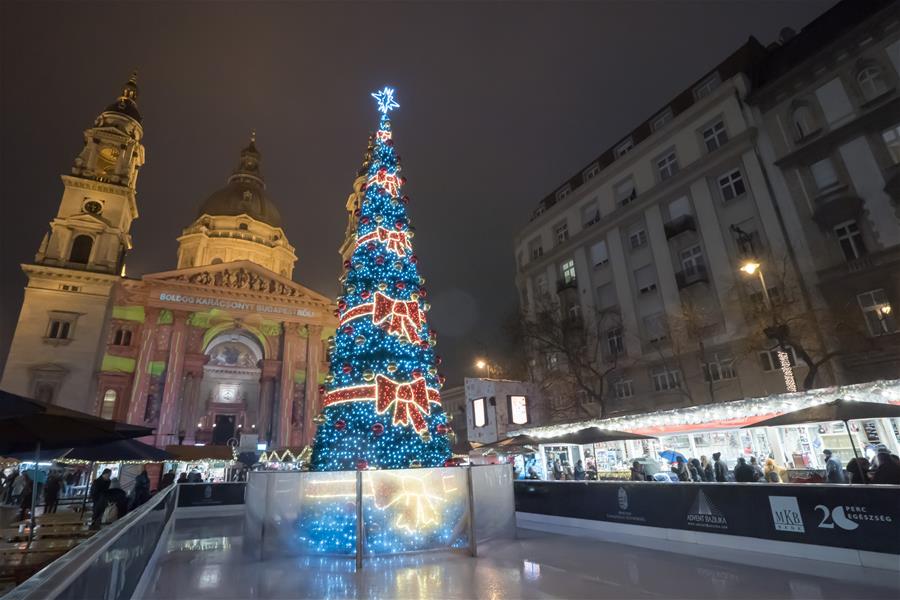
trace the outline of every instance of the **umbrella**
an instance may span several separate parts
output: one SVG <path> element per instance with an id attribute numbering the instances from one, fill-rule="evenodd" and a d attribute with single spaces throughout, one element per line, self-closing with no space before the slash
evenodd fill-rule
<path id="1" fill-rule="evenodd" d="M 679 457 L 685 462 L 687 462 L 686 457 L 682 453 L 672 450 L 665 450 L 658 453 L 660 456 L 670 463 L 675 463 Z"/>
<path id="2" fill-rule="evenodd" d="M 859 456 L 847 421 L 867 419 L 900 417 L 900 406 L 893 404 L 837 399 L 832 401 L 786 413 L 742 427 L 745 428 L 794 425 L 816 423 L 840 421 L 844 423 L 855 457 Z"/>

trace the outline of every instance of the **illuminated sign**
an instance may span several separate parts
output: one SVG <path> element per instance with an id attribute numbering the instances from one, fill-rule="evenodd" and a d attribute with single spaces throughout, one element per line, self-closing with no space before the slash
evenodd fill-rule
<path id="1" fill-rule="evenodd" d="M 254 312 L 304 317 L 315 317 L 316 313 L 304 308 L 300 308 L 257 304 L 221 298 L 192 296 L 173 293 L 161 292 L 158 297 L 160 301 L 211 307 L 225 309 L 233 309 Z"/>

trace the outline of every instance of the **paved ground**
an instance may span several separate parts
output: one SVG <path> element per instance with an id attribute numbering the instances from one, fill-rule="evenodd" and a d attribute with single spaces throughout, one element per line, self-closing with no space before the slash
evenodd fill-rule
<path id="1" fill-rule="evenodd" d="M 600 598 L 744 598 L 751 599 L 900 598 L 900 576 L 892 572 L 798 559 L 783 559 L 750 552 L 719 550 L 707 551 L 713 558 L 649 549 L 587 539 L 521 531 L 519 539 L 481 545 L 478 559 L 450 552 L 367 560 L 363 573 L 355 574 L 352 559 L 288 558 L 256 562 L 245 555 L 242 546 L 243 517 L 179 519 L 154 573 L 144 599 L 331 598 L 433 598 L 437 599 Z M 697 546 L 684 545 L 679 549 L 689 551 Z"/>

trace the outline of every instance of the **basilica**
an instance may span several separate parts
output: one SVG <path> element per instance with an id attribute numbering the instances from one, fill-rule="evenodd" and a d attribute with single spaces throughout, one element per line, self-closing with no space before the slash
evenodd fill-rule
<path id="1" fill-rule="evenodd" d="M 21 266 L 28 278 L 23 303 L 0 388 L 91 414 L 154 427 L 157 447 L 175 444 L 226 444 L 246 434 L 273 446 L 302 446 L 311 443 L 315 430 L 313 419 L 319 411 L 319 387 L 327 373 L 326 341 L 337 325 L 332 300 L 293 281 L 296 251 L 289 242 L 277 206 L 269 196 L 260 166 L 261 156 L 253 135 L 239 156 L 237 167 L 223 186 L 199 205 L 196 218 L 179 237 L 176 269 L 134 278 L 125 277 L 125 261 L 132 244 L 130 227 L 138 216 L 137 179 L 145 157 L 136 76 L 132 76 L 116 101 L 104 109 L 84 135 L 84 144 L 69 173 L 61 175 L 64 189 L 57 213 L 32 263 Z"/>

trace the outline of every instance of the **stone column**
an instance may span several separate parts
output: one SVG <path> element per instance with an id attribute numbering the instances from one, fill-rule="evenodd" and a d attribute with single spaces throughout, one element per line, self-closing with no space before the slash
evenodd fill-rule
<path id="1" fill-rule="evenodd" d="M 173 323 L 169 346 L 165 386 L 156 435 L 156 445 L 160 447 L 177 443 L 177 403 L 181 394 L 181 388 L 184 359 L 187 337 L 187 320 L 190 314 L 186 311 L 173 311 Z"/>
<path id="2" fill-rule="evenodd" d="M 301 420 L 303 429 L 298 440 L 299 445 L 304 446 L 312 444 L 314 440 L 314 427 L 313 418 L 319 411 L 318 376 L 322 345 L 321 339 L 322 327 L 318 325 L 307 325 L 308 336 L 307 341 L 306 372 L 304 412 Z"/>
<path id="3" fill-rule="evenodd" d="M 256 429 L 260 442 L 273 442 L 273 419 L 276 381 L 281 370 L 282 361 L 263 359 L 258 363 L 261 371 L 259 400 Z"/>
<path id="4" fill-rule="evenodd" d="M 281 381 L 279 398 L 276 435 L 272 446 L 289 446 L 291 437 L 294 375 L 297 351 L 300 340 L 300 325 L 295 323 L 283 323 L 283 335 Z"/>
<path id="5" fill-rule="evenodd" d="M 138 352 L 126 419 L 128 423 L 137 424 L 144 424 L 144 418 L 146 398 L 150 380 L 149 365 L 152 359 L 155 348 L 157 325 L 160 309 L 156 308 L 145 308 L 145 321 L 141 328 L 141 335 L 139 343 Z"/>

